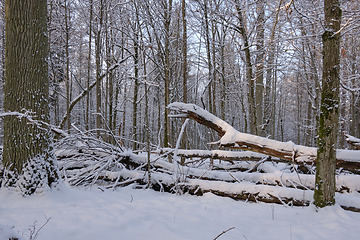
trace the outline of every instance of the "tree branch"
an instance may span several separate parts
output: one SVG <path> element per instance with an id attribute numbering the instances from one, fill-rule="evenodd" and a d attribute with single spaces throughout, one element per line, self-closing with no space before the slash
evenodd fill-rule
<path id="1" fill-rule="evenodd" d="M 66 121 L 69 116 L 68 117 L 68 112 L 69 112 L 69 115 L 77 103 L 91 91 L 96 85 L 96 84 L 98 81 L 98 79 L 95 80 L 95 81 L 90 84 L 90 85 L 87 89 L 83 90 L 83 92 L 70 102 L 69 110 L 67 113 L 66 111 L 59 125 L 60 130 L 61 129 L 63 128 Z M 99 80 L 101 80 L 109 73 L 113 71 L 117 68 L 124 62 L 129 58 L 132 56 L 130 55 L 125 58 L 119 61 L 113 65 L 103 74 L 98 78 L 100 78 Z"/>
<path id="2" fill-rule="evenodd" d="M 288 142 L 283 142 L 245 133 L 240 132 L 224 121 L 198 106 L 193 104 L 187 104 L 175 102 L 169 105 L 168 108 L 196 121 L 218 132 L 219 136 L 221 137 L 218 143 L 220 147 L 252 151 L 287 160 L 289 161 L 315 163 L 317 152 L 317 148 L 297 145 L 290 141 Z M 360 151 L 350 150 L 337 150 L 337 167 L 360 168 Z"/>

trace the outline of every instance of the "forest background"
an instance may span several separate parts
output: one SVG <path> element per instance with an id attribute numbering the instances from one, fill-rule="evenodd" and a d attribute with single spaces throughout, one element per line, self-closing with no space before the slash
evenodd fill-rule
<path id="1" fill-rule="evenodd" d="M 192 0 L 129 1 L 97 0 L 80 1 L 72 0 L 48 0 L 49 59 L 51 114 L 51 123 L 71 131 L 72 125 L 84 131 L 89 131 L 109 142 L 114 142 L 114 135 L 125 147 L 137 150 L 144 149 L 148 140 L 153 148 L 174 146 L 182 123 L 170 120 L 167 105 L 175 101 L 195 103 L 228 122 L 238 130 L 282 141 L 288 141 L 307 146 L 316 146 L 316 133 L 320 104 L 322 64 L 323 1 L 261 0 L 254 1 Z M 341 65 L 340 118 L 338 148 L 348 148 L 342 133 L 346 132 L 356 137 L 360 137 L 360 40 L 360 2 L 350 0 L 341 2 L 342 11 L 341 46 Z M 181 147 L 192 149 L 207 149 L 211 147 L 208 143 L 217 137 L 205 127 L 191 122 Z M 4 75 L 4 1 L 1 1 L 0 36 L 0 54 L 1 80 Z"/>

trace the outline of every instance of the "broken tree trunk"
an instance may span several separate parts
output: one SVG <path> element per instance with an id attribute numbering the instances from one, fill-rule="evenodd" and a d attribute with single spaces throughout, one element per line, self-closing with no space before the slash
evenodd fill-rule
<path id="1" fill-rule="evenodd" d="M 360 139 L 355 137 L 348 134 L 345 134 L 346 140 L 348 143 L 349 144 L 355 148 L 356 150 L 360 150 Z"/>
<path id="2" fill-rule="evenodd" d="M 290 141 L 288 142 L 283 142 L 240 132 L 224 121 L 198 106 L 193 104 L 187 104 L 175 102 L 167 106 L 170 110 L 178 112 L 179 114 L 170 116 L 175 117 L 185 117 L 190 118 L 216 131 L 221 139 L 216 143 L 219 143 L 220 147 L 235 149 L 247 150 L 264 154 L 298 163 L 306 162 L 311 163 L 315 162 L 317 153 L 317 148 L 297 145 Z M 353 169 L 360 169 L 360 151 L 352 150 L 337 150 L 337 167 L 341 167 Z"/>

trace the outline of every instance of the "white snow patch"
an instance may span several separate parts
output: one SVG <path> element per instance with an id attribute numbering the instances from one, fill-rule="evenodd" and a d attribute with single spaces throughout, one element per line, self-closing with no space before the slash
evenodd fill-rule
<path id="1" fill-rule="evenodd" d="M 358 239 L 359 231 L 360 214 L 343 210 L 337 205 L 315 211 L 315 206 L 305 207 L 286 207 L 282 205 L 259 203 L 250 203 L 219 197 L 209 193 L 201 197 L 185 195 L 174 195 L 146 190 L 135 190 L 129 187 L 119 189 L 115 191 L 107 190 L 103 192 L 95 188 L 87 190 L 62 186 L 59 190 L 49 191 L 44 195 L 35 195 L 25 198 L 6 189 L 0 189 L 0 239 L 8 239 L 9 234 L 16 233 L 25 239 L 29 239 L 28 234 L 29 226 L 35 225 L 37 229 L 50 217 L 50 220 L 39 233 L 37 240 L 51 239 L 56 240 L 74 240 L 85 239 L 89 240 L 108 239 L 143 239 L 152 240 L 167 239 L 184 240 L 213 239 L 223 231 L 232 227 L 236 228 L 221 236 L 221 240 L 246 239 L 295 239 L 299 240 L 318 239 Z M 353 201 L 359 202 L 357 197 L 352 198 L 342 195 L 337 197 L 338 202 Z M 305 194 L 304 198 L 311 198 Z"/>

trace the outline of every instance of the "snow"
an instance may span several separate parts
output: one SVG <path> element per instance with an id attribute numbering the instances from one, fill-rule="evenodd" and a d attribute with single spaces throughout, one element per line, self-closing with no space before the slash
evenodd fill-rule
<path id="1" fill-rule="evenodd" d="M 296 160 L 299 162 L 304 161 L 315 160 L 317 153 L 317 148 L 297 145 L 290 141 L 288 142 L 282 142 L 237 131 L 237 130 L 223 120 L 215 116 L 209 112 L 196 105 L 192 104 L 188 104 L 177 102 L 175 102 L 168 105 L 168 108 L 171 110 L 179 111 L 187 114 L 192 112 L 208 121 L 213 123 L 218 126 L 223 130 L 225 134 L 221 138 L 219 142 L 221 146 L 225 146 L 235 144 L 245 143 L 245 145 L 251 144 L 263 148 L 267 148 L 293 155 L 295 152 L 297 157 Z M 360 162 L 360 151 L 348 150 L 337 150 L 337 158 L 341 160 L 353 162 Z"/>
<path id="2" fill-rule="evenodd" d="M 337 205 L 317 210 L 314 206 L 304 207 L 288 207 L 281 205 L 262 203 L 249 203 L 216 196 L 208 193 L 201 197 L 186 195 L 175 195 L 157 192 L 151 190 L 133 189 L 131 187 L 119 188 L 115 191 L 108 190 L 102 191 L 97 188 L 88 189 L 74 188 L 63 185 L 59 189 L 50 191 L 41 195 L 37 194 L 25 198 L 4 188 L 0 189 L 0 239 L 4 240 L 11 236 L 19 236 L 23 239 L 29 239 L 29 230 L 35 226 L 36 232 L 43 224 L 44 226 L 38 233 L 37 240 L 51 239 L 56 240 L 64 239 L 71 240 L 85 239 L 89 240 L 108 239 L 170 239 L 175 240 L 196 239 L 213 239 L 227 229 L 235 227 L 219 237 L 220 240 L 233 239 L 332 239 L 358 239 L 360 232 L 358 225 L 360 221 L 360 214 L 343 210 Z"/>

